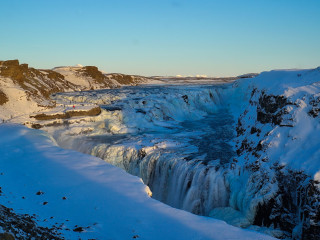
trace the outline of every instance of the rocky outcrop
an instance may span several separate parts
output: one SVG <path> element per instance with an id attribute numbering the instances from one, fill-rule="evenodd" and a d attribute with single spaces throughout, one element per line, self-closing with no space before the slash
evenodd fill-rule
<path id="1" fill-rule="evenodd" d="M 58 92 L 81 91 L 103 89 L 118 88 L 124 85 L 136 85 L 140 83 L 148 81 L 148 79 L 143 77 L 133 76 L 121 74 L 108 74 L 104 73 L 94 66 L 84 66 L 79 65 L 74 67 L 58 67 L 51 70 L 43 69 L 37 69 L 29 67 L 28 64 L 20 64 L 18 60 L 9 60 L 7 61 L 0 61 L 0 104 L 1 110 L 0 115 L 0 119 L 8 120 L 20 115 L 29 115 L 34 112 L 41 111 L 47 108 L 52 108 L 56 106 L 56 102 L 51 99 L 51 95 Z"/>
<path id="2" fill-rule="evenodd" d="M 106 78 L 107 77 L 116 81 L 120 84 L 123 85 L 137 85 L 148 81 L 148 78 L 140 76 L 128 75 L 117 73 L 113 73 L 111 74 L 106 74 Z"/>
<path id="3" fill-rule="evenodd" d="M 4 92 L 0 90 L 0 105 L 2 105 L 6 103 L 6 101 L 7 103 L 9 99 L 8 98 Z"/>
<path id="4" fill-rule="evenodd" d="M 7 233 L 0 234 L 0 239 L 9 239 L 7 240 L 15 239 L 19 240 L 28 239 L 48 239 L 59 240 L 64 238 L 59 236 L 60 234 L 58 231 L 62 229 L 62 228 L 58 226 L 54 226 L 51 228 L 38 226 L 36 222 L 36 218 L 27 214 L 18 214 L 13 211 L 13 209 L 8 208 L 0 204 L 0 228 Z"/>
<path id="5" fill-rule="evenodd" d="M 299 109 L 299 104 L 295 103 L 283 96 L 272 95 L 257 89 L 253 89 L 248 107 L 238 119 L 237 128 L 237 136 L 238 142 L 236 147 L 238 156 L 233 166 L 238 166 L 239 176 L 244 173 L 249 175 L 245 188 L 250 189 L 252 195 L 255 196 L 255 200 L 251 202 L 251 209 L 255 209 L 255 214 L 253 220 L 253 224 L 258 226 L 278 228 L 287 233 L 282 237 L 289 237 L 293 239 L 320 239 L 320 183 L 316 181 L 309 175 L 302 171 L 290 169 L 290 167 L 279 163 L 277 159 L 271 159 L 268 152 L 270 146 L 268 138 L 276 128 L 291 128 L 295 126 L 294 116 L 295 110 Z M 313 117 L 317 117 L 319 100 L 312 97 L 308 103 L 312 108 L 309 113 Z"/>
<path id="6" fill-rule="evenodd" d="M 24 89 L 29 99 L 34 99 L 39 105 L 43 105 L 43 99 L 50 100 L 50 95 L 57 92 L 70 91 L 77 89 L 77 87 L 71 83 L 65 80 L 64 76 L 58 73 L 51 70 L 38 70 L 33 68 L 29 68 L 27 64 L 19 64 L 19 60 L 10 60 L 8 61 L 2 61 L 0 64 L 0 77 L 4 78 L 8 78 L 12 80 L 17 87 Z M 54 105 L 52 101 L 50 101 L 50 105 Z M 7 95 L 7 101 L 9 100 Z"/>
<path id="7" fill-rule="evenodd" d="M 67 119 L 72 117 L 81 116 L 96 116 L 100 114 L 101 112 L 101 108 L 99 107 L 94 107 L 94 108 L 87 110 L 80 110 L 76 111 L 76 110 L 67 111 L 63 113 L 53 114 L 45 114 L 47 113 L 38 114 L 30 117 L 37 119 L 35 120 L 44 120 L 63 119 Z"/>
<path id="8" fill-rule="evenodd" d="M 320 113 L 320 96 L 318 97 L 314 97 L 310 98 L 310 104 L 312 107 L 310 111 L 309 110 L 309 115 L 310 115 L 314 118 L 318 117 Z"/>
<path id="9" fill-rule="evenodd" d="M 125 85 L 136 85 L 147 82 L 153 79 L 149 78 L 140 76 L 120 74 L 121 73 L 112 73 L 108 74 L 101 71 L 95 66 L 84 66 L 79 65 L 71 67 L 72 66 L 66 67 L 57 67 L 52 70 L 55 71 L 65 76 L 65 79 L 79 86 L 80 90 L 92 90 L 110 88 L 118 88 Z"/>
<path id="10" fill-rule="evenodd" d="M 112 81 L 104 74 L 100 71 L 99 71 L 97 67 L 93 66 L 86 66 L 76 70 L 78 75 L 81 76 L 85 77 L 90 78 L 93 83 L 90 85 L 92 86 L 91 89 L 104 88 L 114 88 L 119 87 L 119 85 Z M 94 86 L 98 86 L 99 87 L 94 87 Z"/>
<path id="11" fill-rule="evenodd" d="M 282 122 L 282 116 L 287 113 L 285 106 L 293 105 L 292 103 L 288 102 L 288 101 L 285 97 L 281 96 L 268 95 L 263 92 L 262 92 L 260 97 L 259 98 L 259 103 L 257 109 L 257 121 L 258 121 L 263 124 L 270 123 L 274 125 L 280 125 Z"/>

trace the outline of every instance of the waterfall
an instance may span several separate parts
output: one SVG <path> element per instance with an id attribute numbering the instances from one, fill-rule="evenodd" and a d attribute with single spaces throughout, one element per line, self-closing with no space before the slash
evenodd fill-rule
<path id="1" fill-rule="evenodd" d="M 224 169 L 221 168 L 217 170 L 216 167 L 204 165 L 201 160 L 186 160 L 181 154 L 170 152 L 165 152 L 162 148 L 145 155 L 143 150 L 138 151 L 135 149 L 118 146 L 108 146 L 101 144 L 93 148 L 91 154 L 99 157 L 112 164 L 124 169 L 129 173 L 141 177 L 145 184 L 149 186 L 152 192 L 154 198 L 171 206 L 182 209 L 200 215 L 208 215 L 212 208 L 228 206 L 229 196 L 229 192 L 225 184 L 224 173 Z"/>
<path id="2" fill-rule="evenodd" d="M 70 124 L 66 127 L 55 128 L 49 127 L 47 129 L 61 146 L 96 156 L 111 164 L 119 167 L 134 175 L 140 177 L 151 190 L 154 198 L 176 208 L 182 209 L 196 214 L 208 216 L 213 209 L 228 206 L 230 195 L 225 178 L 225 168 L 233 153 L 232 147 L 226 143 L 232 139 L 234 133 L 230 130 L 233 120 L 227 109 L 227 94 L 223 94 L 224 87 L 211 86 L 191 87 L 176 87 L 152 87 L 128 88 L 90 92 L 72 93 L 63 93 L 56 96 L 56 101 L 89 102 L 100 104 L 104 109 L 102 115 L 92 121 Z M 88 127 L 93 130 L 88 134 L 78 134 Z"/>

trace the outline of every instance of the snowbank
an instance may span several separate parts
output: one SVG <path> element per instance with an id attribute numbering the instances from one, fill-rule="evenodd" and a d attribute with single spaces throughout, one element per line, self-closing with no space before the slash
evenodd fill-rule
<path id="1" fill-rule="evenodd" d="M 107 239 L 129 239 L 133 238 L 146 239 L 273 239 L 255 232 L 232 227 L 221 221 L 204 217 L 196 216 L 186 212 L 169 207 L 153 199 L 148 196 L 148 189 L 139 178 L 129 175 L 122 170 L 112 166 L 94 157 L 68 150 L 63 150 L 55 145 L 47 134 L 41 131 L 29 129 L 19 125 L 0 124 L 0 154 L 1 168 L 0 183 L 2 187 L 2 194 L 0 198 L 0 204 L 13 208 L 20 213 L 35 214 L 40 226 L 50 226 L 54 224 L 61 224 L 63 236 L 69 239 L 84 238 Z M 84 229 L 82 233 L 71 231 L 80 227 Z"/>
<path id="2" fill-rule="evenodd" d="M 269 227 L 285 231 L 294 239 L 316 239 L 320 237 L 319 214 L 320 189 L 319 185 L 320 175 L 320 121 L 319 117 L 320 105 L 320 68 L 310 70 L 280 70 L 262 73 L 255 78 L 239 80 L 234 83 L 233 106 L 233 112 L 237 121 L 237 137 L 234 141 L 238 156 L 233 160 L 232 169 L 228 175 L 228 181 L 230 185 L 230 206 L 242 212 L 250 222 L 256 225 Z"/>
<path id="3" fill-rule="evenodd" d="M 279 161 L 281 165 L 285 165 L 297 170 L 302 170 L 311 175 L 315 180 L 320 181 L 320 138 L 320 123 L 318 113 L 320 105 L 320 68 L 310 70 L 280 70 L 262 73 L 258 77 L 251 79 L 240 80 L 235 83 L 236 88 L 246 93 L 247 98 L 251 97 L 250 101 L 257 104 L 249 104 L 249 99 L 246 101 L 242 101 L 242 113 L 247 110 L 247 114 L 243 114 L 244 120 L 247 126 L 252 126 L 260 124 L 265 124 L 263 131 L 260 135 L 268 135 L 264 140 L 264 145 L 267 145 L 267 153 L 269 158 L 272 162 Z M 274 114 L 279 113 L 281 120 L 279 124 L 265 122 L 266 120 L 258 116 L 262 104 L 269 105 L 269 108 L 279 108 L 274 110 Z M 283 98 L 283 108 L 275 102 L 279 97 Z M 316 115 L 311 116 L 314 110 Z M 255 140 L 253 135 L 251 140 Z M 279 110 L 283 110 L 282 114 Z M 262 117 L 269 117 L 264 115 Z"/>

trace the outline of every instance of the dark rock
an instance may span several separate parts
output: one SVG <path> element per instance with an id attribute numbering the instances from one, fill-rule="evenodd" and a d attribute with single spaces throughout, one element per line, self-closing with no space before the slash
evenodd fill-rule
<path id="1" fill-rule="evenodd" d="M 39 129 L 43 127 L 41 124 L 40 124 L 34 123 L 36 124 L 32 124 L 31 127 L 35 129 Z"/>
<path id="2" fill-rule="evenodd" d="M 141 113 L 145 115 L 146 113 L 147 112 L 142 109 L 137 109 L 136 111 L 137 113 Z"/>
<path id="3" fill-rule="evenodd" d="M 2 61 L 2 66 L 19 66 L 19 60 L 15 59 L 16 60 L 12 60 Z"/>
<path id="4" fill-rule="evenodd" d="M 85 76 L 91 77 L 94 81 L 101 84 L 105 83 L 106 77 L 101 71 L 100 72 L 96 66 L 86 66 L 82 68 L 78 71 L 78 72 Z"/>
<path id="5" fill-rule="evenodd" d="M 272 226 L 282 230 L 287 238 L 292 238 L 291 234 L 296 226 L 302 226 L 302 231 L 299 239 L 320 239 L 320 192 L 319 183 L 315 182 L 312 178 L 301 171 L 294 171 L 283 165 L 275 164 L 270 169 L 268 164 L 264 164 L 269 161 L 268 156 L 264 153 L 267 146 L 262 143 L 269 134 L 268 132 L 265 136 L 260 136 L 262 127 L 267 125 L 273 128 L 274 126 L 287 127 L 294 127 L 293 119 L 287 110 L 287 106 L 296 106 L 283 96 L 273 96 L 253 89 L 250 101 L 250 105 L 256 107 L 257 111 L 256 116 L 256 121 L 249 127 L 245 121 L 247 112 L 246 111 L 239 117 L 237 127 L 237 137 L 242 140 L 237 142 L 236 149 L 238 156 L 243 156 L 245 163 L 245 169 L 250 173 L 250 186 L 258 192 L 263 186 L 272 185 L 276 185 L 278 190 L 274 197 L 267 199 L 257 205 L 254 222 L 255 225 L 267 227 Z M 311 117 L 318 117 L 320 106 L 320 99 L 314 98 L 310 99 L 312 109 L 308 112 Z M 247 139 L 252 139 L 251 134 L 255 134 L 258 138 L 253 141 Z M 237 162 L 233 162 L 230 168 L 235 169 Z"/>
<path id="6" fill-rule="evenodd" d="M 138 151 L 138 155 L 139 159 L 143 159 L 147 154 L 146 154 L 145 150 L 141 149 Z"/>
<path id="7" fill-rule="evenodd" d="M 62 119 L 67 119 L 76 116 L 96 116 L 100 114 L 101 112 L 101 108 L 99 107 L 95 107 L 89 110 L 80 110 L 78 111 L 74 110 L 68 111 L 64 113 L 55 114 L 51 115 L 48 115 L 44 113 L 33 116 L 30 116 L 38 120 L 43 120 Z"/>
<path id="8" fill-rule="evenodd" d="M 115 80 L 119 83 L 123 85 L 133 85 L 137 84 L 135 82 L 135 77 L 129 75 L 114 73 L 112 74 L 111 74 L 106 75 L 110 78 Z"/>
<path id="9" fill-rule="evenodd" d="M 8 233 L 0 233 L 0 240 L 15 240 L 14 236 Z"/>
<path id="10" fill-rule="evenodd" d="M 9 100 L 5 93 L 4 92 L 0 90 L 0 105 L 2 105 L 8 102 Z"/>
<path id="11" fill-rule="evenodd" d="M 76 228 L 72 230 L 75 232 L 83 232 L 84 230 L 84 228 L 82 227 L 76 227 Z"/>
<path id="12" fill-rule="evenodd" d="M 288 114 L 287 113 L 286 109 L 282 109 L 288 105 L 292 105 L 292 103 L 288 102 L 288 100 L 283 96 L 266 95 L 265 93 L 262 93 L 259 99 L 257 111 L 257 119 L 261 124 L 271 123 L 274 125 L 280 125 L 282 121 L 282 116 L 286 114 Z"/>
<path id="13" fill-rule="evenodd" d="M 10 240 L 15 238 L 20 240 L 27 239 L 46 239 L 57 240 L 64 239 L 59 236 L 60 233 L 57 232 L 57 228 L 54 226 L 50 228 L 38 226 L 34 218 L 36 218 L 27 214 L 17 214 L 13 212 L 13 210 L 2 205 L 0 205 L 0 227 L 3 231 L 8 232 L 14 237 L 12 238 L 7 238 Z M 3 239 L 2 236 L 0 235 L 0 239 Z"/>
<path id="14" fill-rule="evenodd" d="M 188 104 L 189 104 L 188 100 L 188 96 L 187 95 L 183 95 L 182 97 L 185 103 Z"/>
<path id="15" fill-rule="evenodd" d="M 274 113 L 279 109 L 283 108 L 284 106 L 288 105 L 288 103 L 287 99 L 283 96 L 265 95 L 267 94 L 263 93 L 262 94 L 259 99 L 259 104 L 263 110 L 264 109 L 267 113 Z"/>
<path id="16" fill-rule="evenodd" d="M 267 227 L 273 224 L 275 228 L 279 228 L 284 231 L 290 233 L 298 225 L 302 225 L 302 232 L 301 239 L 309 240 L 310 239 L 319 239 L 320 235 L 320 212 L 318 203 L 320 199 L 320 191 L 313 180 L 306 181 L 309 177 L 301 171 L 290 171 L 286 174 L 280 171 L 276 171 L 277 175 L 279 190 L 275 198 L 271 199 L 263 204 L 260 204 L 256 213 L 254 224 Z"/>

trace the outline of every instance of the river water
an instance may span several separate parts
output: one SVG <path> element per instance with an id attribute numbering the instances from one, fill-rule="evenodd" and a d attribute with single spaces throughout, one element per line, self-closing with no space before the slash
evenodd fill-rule
<path id="1" fill-rule="evenodd" d="M 145 184 L 149 186 L 154 198 L 172 206 L 192 212 L 196 214 L 208 216 L 213 209 L 219 207 L 227 207 L 229 203 L 229 191 L 224 177 L 225 171 L 229 166 L 229 162 L 235 154 L 231 142 L 234 137 L 234 119 L 228 108 L 227 99 L 222 93 L 229 86 L 219 85 L 189 86 L 161 86 L 127 87 L 119 89 L 72 93 L 63 93 L 56 96 L 57 102 L 88 103 L 95 103 L 100 105 L 104 112 L 96 120 L 77 122 L 59 127 L 52 127 L 47 129 L 61 146 L 96 156 L 114 165 L 122 168 L 131 174 L 141 177 Z"/>

